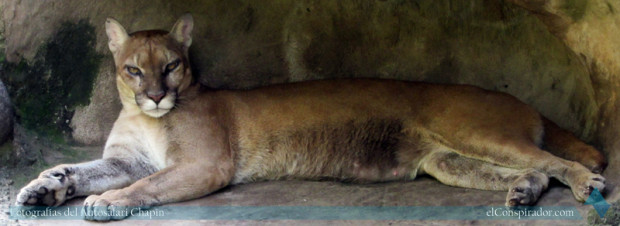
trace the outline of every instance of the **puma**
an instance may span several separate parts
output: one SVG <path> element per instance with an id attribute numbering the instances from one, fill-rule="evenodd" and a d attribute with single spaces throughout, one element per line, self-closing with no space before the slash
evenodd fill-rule
<path id="1" fill-rule="evenodd" d="M 348 79 L 315 81 L 276 85 L 250 90 L 215 90 L 204 87 L 193 78 L 188 59 L 188 49 L 192 42 L 193 19 L 188 13 L 179 19 L 170 32 L 157 30 L 141 31 L 130 34 L 115 20 L 107 19 L 105 26 L 116 67 L 116 82 L 123 108 L 106 143 L 102 159 L 83 163 L 60 165 L 45 171 L 21 190 L 16 201 L 18 205 L 43 205 L 56 206 L 74 197 L 85 196 L 84 208 L 89 211 L 96 207 L 105 207 L 109 210 L 131 206 L 152 206 L 202 197 L 228 185 L 264 180 L 299 179 L 326 179 L 368 182 L 410 180 L 421 174 L 427 174 L 448 185 L 470 188 L 508 191 L 505 206 L 533 205 L 548 185 L 549 178 L 553 177 L 570 187 L 575 198 L 583 202 L 595 188 L 603 192 L 605 180 L 600 174 L 607 165 L 603 155 L 541 115 L 537 111 L 509 95 L 464 85 L 444 85 L 376 79 Z M 127 216 L 87 216 L 89 220 L 116 220 Z"/>

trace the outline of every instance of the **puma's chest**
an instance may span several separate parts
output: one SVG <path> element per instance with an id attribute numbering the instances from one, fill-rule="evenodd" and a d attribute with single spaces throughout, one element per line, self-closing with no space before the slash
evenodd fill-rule
<path id="1" fill-rule="evenodd" d="M 169 141 L 166 129 L 163 123 L 159 120 L 137 113 L 124 110 L 119 116 L 109 136 L 103 157 L 117 157 L 136 158 L 146 162 L 158 169 L 162 169 L 170 164 L 167 151 L 169 145 Z"/>

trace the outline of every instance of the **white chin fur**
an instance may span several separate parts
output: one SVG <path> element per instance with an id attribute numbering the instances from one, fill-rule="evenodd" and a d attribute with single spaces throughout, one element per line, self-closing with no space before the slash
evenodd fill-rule
<path id="1" fill-rule="evenodd" d="M 174 98 L 168 98 L 166 97 L 158 104 L 151 100 L 146 101 L 141 107 L 142 111 L 147 115 L 151 117 L 157 118 L 161 117 L 170 111 L 174 106 L 174 101 L 170 100 Z"/>
<path id="2" fill-rule="evenodd" d="M 147 111 L 143 110 L 144 113 L 149 116 L 154 118 L 158 118 L 164 115 L 170 111 L 170 109 L 164 109 L 158 108 L 160 109 L 149 110 Z"/>

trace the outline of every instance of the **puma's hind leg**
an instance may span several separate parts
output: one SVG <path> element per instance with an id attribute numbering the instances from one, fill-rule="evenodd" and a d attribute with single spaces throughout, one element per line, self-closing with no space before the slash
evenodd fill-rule
<path id="1" fill-rule="evenodd" d="M 444 184 L 461 187 L 489 190 L 509 191 L 506 198 L 506 206 L 529 205 L 534 204 L 538 199 L 543 190 L 547 188 L 549 179 L 546 175 L 533 169 L 525 169 L 521 170 L 503 167 L 479 160 L 465 157 L 450 151 L 438 151 L 440 152 L 430 153 L 421 166 L 422 171 L 434 177 Z"/>
<path id="2" fill-rule="evenodd" d="M 599 151 L 583 142 L 568 131 L 562 129 L 553 122 L 543 117 L 544 129 L 544 133 L 543 140 L 544 138 L 545 149 L 554 155 L 565 159 L 578 162 L 583 165 L 594 173 L 601 174 L 607 165 L 607 161 L 604 155 Z"/>
<path id="3" fill-rule="evenodd" d="M 572 192 L 575 198 L 581 202 L 585 202 L 588 197 L 595 188 L 604 192 L 605 184 L 605 178 L 600 175 L 595 173 L 578 162 L 563 159 L 541 149 L 530 138 L 513 133 L 504 133 L 501 131 L 494 131 L 494 133 L 486 133 L 484 137 L 482 134 L 474 134 L 460 144 L 458 149 L 451 150 L 466 157 L 482 160 L 490 163 L 509 168 L 520 169 L 534 169 L 550 177 L 556 178 L 561 182 L 571 187 Z"/>

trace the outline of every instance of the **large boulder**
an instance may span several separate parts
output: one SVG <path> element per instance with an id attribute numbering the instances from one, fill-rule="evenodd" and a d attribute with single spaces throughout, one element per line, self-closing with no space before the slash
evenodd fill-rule
<path id="1" fill-rule="evenodd" d="M 103 142 L 111 130 L 114 121 L 120 113 L 121 106 L 115 84 L 115 76 L 111 68 L 114 68 L 112 59 L 108 58 L 103 60 L 100 67 L 99 74 L 94 84 L 91 100 L 91 104 L 84 106 L 79 106 L 75 109 L 75 113 L 70 123 L 70 125 L 73 130 L 73 138 L 80 143 L 92 145 Z"/>

